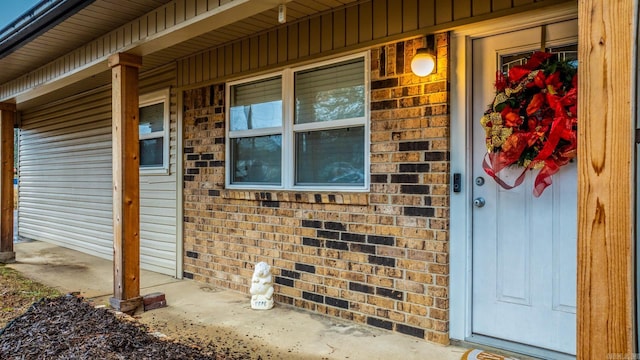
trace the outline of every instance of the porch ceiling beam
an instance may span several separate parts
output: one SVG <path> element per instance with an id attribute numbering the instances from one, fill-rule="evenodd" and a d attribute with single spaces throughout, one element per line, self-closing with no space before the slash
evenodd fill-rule
<path id="1" fill-rule="evenodd" d="M 10 263 L 15 261 L 15 253 L 13 247 L 13 237 L 14 232 L 13 225 L 13 178 L 14 156 L 14 125 L 16 110 L 16 105 L 11 103 L 0 103 L 0 263 Z"/>
<path id="2" fill-rule="evenodd" d="M 113 55 L 109 58 L 109 65 L 112 70 L 112 106 L 113 200 L 114 294 L 110 301 L 111 306 L 120 311 L 127 312 L 133 311 L 141 304 L 140 289 L 140 231 L 139 186 L 139 93 L 138 75 L 139 68 L 142 64 L 142 59 L 135 55 L 122 53 Z"/>
<path id="3" fill-rule="evenodd" d="M 126 39 L 117 43 L 112 43 L 111 39 L 121 38 L 133 28 L 140 28 L 142 23 L 146 24 L 147 18 L 151 13 L 155 13 L 158 9 L 117 29 L 97 40 L 83 46 L 78 51 L 93 49 L 109 44 L 114 48 L 105 55 L 79 53 L 78 58 L 83 59 L 90 58 L 87 61 L 43 83 L 36 83 L 17 93 L 10 95 L 5 99 L 14 99 L 19 104 L 60 89 L 76 82 L 103 72 L 106 67 L 109 56 L 115 53 L 127 53 L 143 57 L 169 47 L 220 28 L 246 18 L 260 13 L 293 0 L 233 0 L 181 22 L 168 26 L 163 30 L 150 35 L 142 36 L 129 42 Z M 167 11 L 167 17 L 178 17 L 174 13 L 181 3 L 184 8 L 185 0 L 177 0 L 162 7 L 163 11 Z M 28 79 L 35 79 L 39 78 L 36 70 L 22 77 Z M 8 83 L 2 86 L 19 86 L 21 78 Z M 57 59 L 44 66 L 45 68 L 61 60 Z M 194 4 L 197 0 L 186 0 Z"/>
<path id="4" fill-rule="evenodd" d="M 579 0 L 579 77 L 578 110 L 580 122 L 578 129 L 578 217 L 577 359 L 604 359 L 616 356 L 623 358 L 634 355 L 634 286 L 633 261 L 635 192 L 634 167 L 635 101 L 637 1 L 631 0 L 608 1 L 594 0 Z"/>

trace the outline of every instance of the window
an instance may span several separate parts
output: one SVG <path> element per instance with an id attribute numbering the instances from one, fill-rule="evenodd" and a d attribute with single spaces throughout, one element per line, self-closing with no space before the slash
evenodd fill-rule
<path id="1" fill-rule="evenodd" d="M 168 173 L 169 143 L 169 91 L 160 91 L 141 96 L 139 102 L 140 106 L 139 111 L 139 135 L 140 157 L 140 167 L 141 173 Z"/>
<path id="2" fill-rule="evenodd" d="M 354 190 L 366 190 L 368 174 L 368 59 L 364 54 L 305 67 L 288 69 L 278 73 L 252 79 L 233 82 L 227 85 L 228 142 L 227 155 L 227 186 L 231 188 L 256 188 L 333 190 L 337 189 Z"/>
<path id="3" fill-rule="evenodd" d="M 269 78 L 233 86 L 229 114 L 230 151 L 233 165 L 231 173 L 231 182 L 235 184 L 270 185 L 281 185 L 282 151 L 282 131 L 283 117 L 282 94 L 282 76 Z"/>

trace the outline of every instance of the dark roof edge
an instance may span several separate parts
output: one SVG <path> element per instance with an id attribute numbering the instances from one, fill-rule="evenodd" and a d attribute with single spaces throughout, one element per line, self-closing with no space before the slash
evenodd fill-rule
<path id="1" fill-rule="evenodd" d="M 4 28 L 0 30 L 0 59 L 5 57 L 13 52 L 26 43 L 31 41 L 40 35 L 62 22 L 96 0 L 42 0 Z"/>

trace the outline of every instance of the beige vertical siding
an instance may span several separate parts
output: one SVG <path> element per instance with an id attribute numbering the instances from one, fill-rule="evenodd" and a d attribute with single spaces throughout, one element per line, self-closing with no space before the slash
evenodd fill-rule
<path id="1" fill-rule="evenodd" d="M 320 55 L 325 55 L 372 44 L 378 42 L 385 42 L 405 36 L 434 32 L 475 21 L 478 17 L 485 18 L 499 14 L 519 11 L 536 6 L 542 6 L 563 2 L 562 0 L 505 0 L 371 0 L 341 7 L 329 13 L 324 13 L 301 20 L 218 47 L 203 52 L 180 60 L 178 64 L 179 86 L 187 86 L 215 80 L 249 71 L 255 71 Z"/>
<path id="2" fill-rule="evenodd" d="M 18 236 L 50 242 L 111 260 L 113 254 L 112 241 L 112 213 L 111 90 L 106 88 L 77 96 L 63 101 L 23 112 L 19 147 L 20 159 L 19 221 Z M 175 93 L 173 89 L 171 94 L 170 149 L 170 175 L 141 175 L 141 268 L 176 276 L 176 230 L 177 214 L 176 189 L 177 123 Z M 141 94 L 168 88 L 175 89 L 175 67 L 170 67 L 141 78 Z"/>

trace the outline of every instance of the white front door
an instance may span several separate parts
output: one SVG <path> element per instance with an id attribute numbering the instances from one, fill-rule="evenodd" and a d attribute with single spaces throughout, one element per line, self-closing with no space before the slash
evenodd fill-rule
<path id="1" fill-rule="evenodd" d="M 482 162 L 486 153 L 485 134 L 478 121 L 495 96 L 494 84 L 496 71 L 511 62 L 527 56 L 541 47 L 541 34 L 546 34 L 546 48 L 575 55 L 577 36 L 577 20 L 547 25 L 545 32 L 539 27 L 473 40 L 473 100 L 472 119 L 473 123 L 472 192 L 473 199 L 484 199 L 484 206 L 474 206 L 472 217 L 472 321 L 471 330 L 474 335 L 517 343 L 567 354 L 576 354 L 576 298 L 577 178 L 575 162 L 564 166 L 553 178 L 553 183 L 538 199 L 532 195 L 533 183 L 537 171 L 530 171 L 521 185 L 511 190 L 503 190 L 483 171 Z M 522 170 L 510 169 L 505 171 L 517 176 Z"/>

